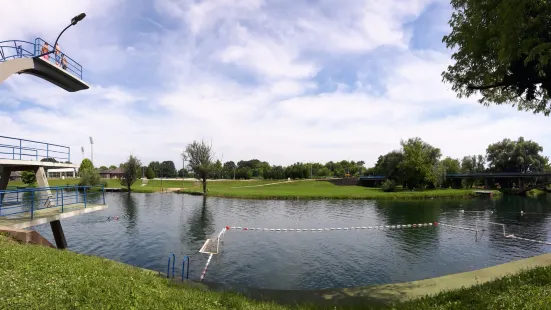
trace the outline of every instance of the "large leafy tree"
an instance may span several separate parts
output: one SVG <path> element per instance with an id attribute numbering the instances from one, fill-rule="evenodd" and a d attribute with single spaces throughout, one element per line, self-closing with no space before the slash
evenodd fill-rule
<path id="1" fill-rule="evenodd" d="M 516 141 L 505 139 L 493 144 L 489 145 L 487 149 L 487 159 L 491 170 L 498 172 L 539 172 L 544 170 L 548 163 L 548 158 L 540 154 L 544 149 L 537 143 L 531 140 L 525 140 L 522 136 Z"/>
<path id="2" fill-rule="evenodd" d="M 389 179 L 395 181 L 401 181 L 403 176 L 398 168 L 403 159 L 403 153 L 400 151 L 393 151 L 383 155 L 379 156 L 374 168 L 367 172 L 374 175 L 385 176 Z"/>
<path id="3" fill-rule="evenodd" d="M 438 186 L 441 182 L 441 167 L 435 167 L 439 164 L 439 160 L 441 156 L 441 152 L 439 148 L 436 148 L 418 138 L 411 138 L 406 141 L 402 140 L 401 143 L 402 147 L 403 159 L 399 164 L 398 168 L 403 174 L 404 181 L 410 189 L 416 187 L 422 188 L 426 185 L 433 186 Z"/>
<path id="4" fill-rule="evenodd" d="M 551 111 L 549 103 L 551 92 L 551 0 L 452 0 L 451 4 L 455 10 L 449 22 L 452 29 L 451 33 L 443 38 L 448 48 L 454 49 L 452 58 L 456 61 L 442 74 L 443 80 L 452 84 L 452 88 L 460 97 L 464 96 L 468 97 L 478 92 L 482 95 L 479 102 L 485 105 L 493 104 L 508 104 L 517 105 L 519 109 L 529 110 L 535 113 L 541 112 L 548 116 Z"/>
<path id="5" fill-rule="evenodd" d="M 79 172 L 88 169 L 94 169 L 94 165 L 93 164 L 89 159 L 85 158 L 86 159 L 83 159 L 81 163 L 79 168 Z"/>
<path id="6" fill-rule="evenodd" d="M 196 178 L 202 180 L 203 189 L 203 193 L 206 194 L 207 190 L 207 179 L 213 168 L 213 163 L 214 153 L 211 145 L 207 144 L 204 140 L 199 141 L 195 141 L 191 143 L 186 147 L 186 151 L 187 157 L 189 161 L 189 166 L 192 170 Z"/>

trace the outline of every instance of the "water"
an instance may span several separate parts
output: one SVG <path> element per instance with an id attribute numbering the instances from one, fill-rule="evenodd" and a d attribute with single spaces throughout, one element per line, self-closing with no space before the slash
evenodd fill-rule
<path id="1" fill-rule="evenodd" d="M 442 227 L 416 228 L 383 231 L 373 230 L 318 232 L 282 232 L 230 231 L 226 233 L 220 255 L 215 255 L 209 267 L 205 280 L 246 286 L 279 289 L 319 289 L 403 282 L 473 270 L 549 252 L 551 246 L 504 238 L 501 227 L 488 225 L 488 221 L 507 224 L 507 232 L 523 237 L 542 240 L 551 240 L 551 196 L 537 199 L 516 197 L 507 197 L 497 200 L 482 199 L 464 200 L 424 200 L 404 202 L 390 201 L 266 201 L 212 198 L 172 194 L 143 194 L 105 193 L 109 209 L 68 219 L 62 221 L 69 248 L 76 252 L 101 256 L 144 268 L 166 272 L 168 253 L 175 252 L 180 267 L 184 254 L 191 257 L 190 278 L 198 279 L 208 256 L 198 252 L 206 239 L 216 234 L 226 225 L 267 228 L 321 228 L 407 224 L 436 222 L 473 227 L 478 218 L 479 227 L 488 229 L 479 235 L 473 232 Z M 42 225 L 35 228 L 51 241 L 53 239 L 49 225 Z M 107 220 L 108 216 L 120 216 L 119 221 Z"/>

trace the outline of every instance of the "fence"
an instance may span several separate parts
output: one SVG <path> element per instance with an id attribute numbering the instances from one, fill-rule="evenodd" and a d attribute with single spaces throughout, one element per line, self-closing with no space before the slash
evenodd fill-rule
<path id="1" fill-rule="evenodd" d="M 23 188 L 0 191 L 0 216 L 20 216 L 25 213 L 30 213 L 31 221 L 36 211 L 42 210 L 50 208 L 61 207 L 60 212 L 63 213 L 66 206 L 78 204 L 83 204 L 84 208 L 93 204 L 105 204 L 105 190 L 103 186 L 92 187 L 90 186 L 64 186 L 60 187 Z"/>
<path id="2" fill-rule="evenodd" d="M 36 141 L 22 139 L 3 136 L 0 136 L 0 158 L 6 159 L 29 160 L 34 160 L 38 161 L 47 158 L 54 159 L 59 162 L 70 162 L 70 148 L 65 146 L 54 144 Z"/>
<path id="3" fill-rule="evenodd" d="M 14 40 L 0 41 L 0 62 L 18 58 L 33 58 L 39 55 L 43 54 L 43 49 L 49 51 L 55 49 L 52 45 L 40 38 L 36 38 L 34 42 L 31 42 L 19 40 Z M 82 80 L 82 66 L 77 62 L 61 51 L 57 55 L 55 52 L 41 57 L 43 60 L 48 62 L 63 69 Z"/>

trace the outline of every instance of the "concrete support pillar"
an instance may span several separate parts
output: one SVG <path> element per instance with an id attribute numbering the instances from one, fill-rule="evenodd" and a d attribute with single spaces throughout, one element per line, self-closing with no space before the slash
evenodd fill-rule
<path id="1" fill-rule="evenodd" d="M 519 189 L 522 190 L 524 189 L 524 180 L 520 178 L 518 179 Z"/>
<path id="2" fill-rule="evenodd" d="M 59 219 L 54 221 L 51 221 L 50 224 L 55 241 L 56 245 L 58 249 L 66 249 L 67 245 L 63 230 Z"/>
<path id="3" fill-rule="evenodd" d="M 49 185 L 45 171 L 44 167 L 39 167 L 35 169 L 35 173 L 38 186 L 39 187 L 49 187 Z M 52 194 L 50 190 L 45 190 L 47 191 L 42 191 L 39 193 L 44 193 L 47 197 L 43 197 L 44 201 L 44 206 L 40 206 L 41 208 L 44 207 L 48 207 L 53 206 L 55 205 L 51 198 L 52 198 Z"/>
<path id="4" fill-rule="evenodd" d="M 10 167 L 2 166 L 0 166 L 0 191 L 5 190 L 6 190 L 12 170 Z M 0 194 L 0 205 L 2 201 L 4 194 Z"/>
<path id="5" fill-rule="evenodd" d="M 487 178 L 485 178 L 484 181 L 484 188 L 486 189 L 490 189 L 489 179 Z"/>

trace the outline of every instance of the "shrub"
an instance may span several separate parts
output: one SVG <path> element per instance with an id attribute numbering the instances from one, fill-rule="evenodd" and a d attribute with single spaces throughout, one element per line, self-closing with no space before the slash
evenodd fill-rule
<path id="1" fill-rule="evenodd" d="M 383 183 L 382 182 L 381 189 L 385 192 L 394 192 L 396 189 L 396 185 L 395 181 L 386 179 Z"/>
<path id="2" fill-rule="evenodd" d="M 79 186 L 97 186 L 101 184 L 101 179 L 99 173 L 93 168 L 87 168 L 80 171 L 80 177 Z"/>
<path id="3" fill-rule="evenodd" d="M 21 178 L 22 182 L 30 187 L 35 187 L 34 185 L 36 182 L 36 176 L 34 172 L 23 171 L 21 174 Z"/>

